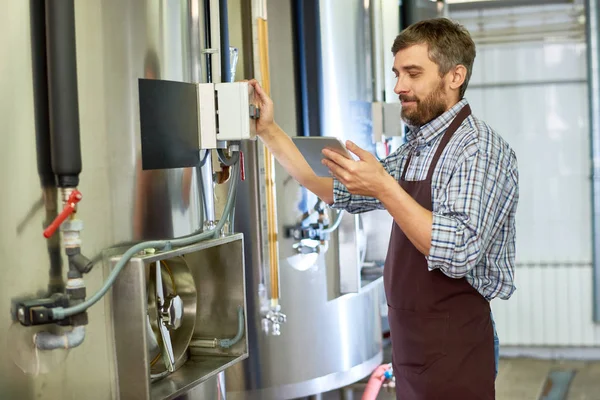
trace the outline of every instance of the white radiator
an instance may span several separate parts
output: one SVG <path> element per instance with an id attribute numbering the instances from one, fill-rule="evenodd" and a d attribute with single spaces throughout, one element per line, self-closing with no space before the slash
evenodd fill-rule
<path id="1" fill-rule="evenodd" d="M 593 323 L 592 316 L 593 298 L 591 261 L 592 257 L 589 128 L 586 74 L 586 43 L 580 34 L 570 39 L 488 44 L 478 43 L 473 75 L 466 93 L 474 114 L 486 122 L 508 141 L 517 154 L 520 179 L 520 195 L 517 216 L 517 266 L 515 275 L 517 290 L 509 301 L 493 300 L 492 304 L 501 346 L 519 349 L 534 348 L 574 348 L 600 346 L 600 326 Z M 479 34 L 491 34 L 496 24 L 513 20 L 497 13 L 519 13 L 508 9 L 504 11 L 485 11 L 477 14 L 457 13 L 451 16 Z M 564 11 L 565 16 L 582 12 L 580 8 L 570 5 L 539 7 L 539 13 Z M 526 25 L 549 26 L 535 13 L 519 15 L 519 19 L 530 18 Z"/>
<path id="2" fill-rule="evenodd" d="M 516 280 L 517 290 L 509 301 L 505 301 L 497 299 L 492 301 L 492 308 L 501 346 L 542 346 L 546 347 L 563 346 L 600 346 L 600 325 L 593 324 L 592 315 L 592 265 L 576 266 L 547 265 L 549 266 L 518 266 L 516 272 Z"/>

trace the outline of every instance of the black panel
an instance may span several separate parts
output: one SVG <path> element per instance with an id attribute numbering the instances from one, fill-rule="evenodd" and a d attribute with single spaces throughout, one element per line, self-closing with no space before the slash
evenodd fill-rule
<path id="1" fill-rule="evenodd" d="M 423 20 L 437 17 L 437 3 L 429 0 L 403 0 L 401 7 L 401 24 L 402 30 L 410 25 Z"/>
<path id="2" fill-rule="evenodd" d="M 142 158 L 142 166 L 143 170 L 177 168 L 197 166 L 199 162 L 199 129 L 196 84 L 159 80 L 139 79 L 139 92 Z"/>

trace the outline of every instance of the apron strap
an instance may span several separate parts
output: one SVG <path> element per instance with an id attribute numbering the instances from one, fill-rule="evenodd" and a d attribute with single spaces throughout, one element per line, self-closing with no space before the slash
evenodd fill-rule
<path id="1" fill-rule="evenodd" d="M 406 170 L 407 172 L 409 166 L 412 159 L 412 152 L 411 152 L 404 166 L 400 181 L 405 181 L 406 174 Z"/>
<path id="2" fill-rule="evenodd" d="M 441 141 L 431 162 L 429 170 L 427 176 L 427 180 L 431 180 L 435 169 L 443 151 L 444 151 L 452 136 L 458 129 L 464 120 L 471 114 L 471 110 L 468 104 L 462 108 L 451 123 L 447 129 Z"/>
<path id="3" fill-rule="evenodd" d="M 447 129 L 441 141 L 431 162 L 426 179 L 428 180 L 432 179 L 433 173 L 437 165 L 439 159 L 442 153 L 446 146 L 449 142 L 452 136 L 460 126 L 465 119 L 471 114 L 471 110 L 468 104 L 460 110 Z M 405 181 L 406 173 L 412 159 L 412 152 L 411 152 L 404 166 L 403 171 L 401 177 L 401 181 Z"/>

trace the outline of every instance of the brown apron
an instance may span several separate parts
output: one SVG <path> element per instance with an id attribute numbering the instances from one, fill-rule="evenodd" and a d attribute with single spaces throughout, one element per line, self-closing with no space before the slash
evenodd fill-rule
<path id="1" fill-rule="evenodd" d="M 384 272 L 384 283 L 388 304 L 388 315 L 391 333 L 393 370 L 396 380 L 397 400 L 428 400 L 433 399 L 448 400 L 495 399 L 495 369 L 493 335 L 489 302 L 464 279 L 454 279 L 446 276 L 438 269 L 429 272 L 427 260 L 408 239 L 398 225 L 394 222 Z M 422 206 L 432 212 L 432 177 L 439 158 L 454 132 L 471 113 L 468 104 L 458 114 L 447 129 L 430 165 L 426 180 L 420 181 L 406 181 L 405 176 L 413 154 L 407 160 L 400 181 L 400 186 Z"/>

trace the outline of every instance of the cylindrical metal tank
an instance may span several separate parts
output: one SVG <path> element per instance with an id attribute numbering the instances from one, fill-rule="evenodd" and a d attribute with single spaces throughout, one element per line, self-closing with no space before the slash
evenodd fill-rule
<path id="1" fill-rule="evenodd" d="M 204 7 L 203 0 L 162 1 L 146 0 L 109 0 L 97 1 L 75 0 L 75 13 L 78 91 L 83 169 L 79 189 L 84 196 L 78 207 L 78 215 L 85 225 L 82 234 L 82 251 L 99 263 L 85 277 L 89 297 L 99 289 L 104 279 L 102 262 L 104 249 L 150 238 L 167 238 L 189 234 L 202 226 L 200 195 L 195 168 L 148 171 L 142 171 L 140 157 L 140 137 L 137 78 L 156 78 L 188 82 L 197 79 L 201 59 L 200 44 L 204 29 L 201 23 Z M 4 144 L 0 150 L 0 179 L 3 195 L 0 201 L 0 252 L 2 256 L 3 274 L 0 285 L 0 308 L 4 317 L 0 319 L 0 342 L 5 355 L 0 362 L 0 399 L 75 399 L 102 400 L 115 398 L 114 351 L 109 318 L 108 301 L 102 300 L 90 309 L 86 338 L 82 345 L 68 352 L 60 350 L 51 353 L 33 352 L 30 335 L 44 327 L 27 329 L 11 322 L 8 312 L 13 299 L 48 295 L 50 275 L 56 280 L 65 275 L 65 261 L 61 250 L 42 236 L 42 227 L 55 217 L 62 206 L 47 178 L 38 175 L 36 164 L 36 124 L 34 108 L 35 81 L 32 75 L 32 61 L 36 55 L 32 40 L 33 7 L 45 3 L 41 1 L 10 0 L 4 3 L 0 18 L 0 54 L 3 60 L 0 78 L 0 118 L 3 122 L 0 135 Z M 29 372 L 24 373 L 17 364 Z"/>
<path id="2" fill-rule="evenodd" d="M 226 377 L 229 400 L 242 399 L 281 400 L 313 395 L 344 387 L 365 377 L 382 361 L 382 347 L 380 309 L 381 284 L 379 280 L 364 286 L 359 293 L 339 295 L 339 255 L 338 244 L 334 234 L 328 252 L 320 255 L 313 266 L 305 270 L 293 268 L 287 258 L 297 253 L 292 247 L 294 240 L 285 238 L 284 227 L 296 224 L 302 212 L 298 206 L 302 199 L 301 188 L 277 164 L 276 177 L 280 278 L 282 312 L 287 315 L 287 322 L 281 325 L 281 336 L 275 336 L 264 333 L 261 324 L 260 298 L 258 287 L 263 253 L 261 236 L 259 175 L 262 171 L 256 148 L 259 144 L 250 144 L 245 148 L 246 162 L 246 181 L 240 185 L 237 205 L 236 230 L 244 233 L 246 246 L 246 271 L 248 318 L 249 359 L 227 370 Z M 271 66 L 270 79 L 277 123 L 291 136 L 297 133 L 297 112 L 294 55 L 294 40 L 292 34 L 292 1 L 267 1 Z M 353 15 L 347 35 L 359 34 L 353 27 L 362 23 L 361 18 L 368 17 L 368 9 L 353 0 L 349 12 Z M 312 208 L 317 197 L 309 196 L 308 205 Z M 334 5 L 344 8 L 347 4 L 338 0 Z M 347 69 L 354 71 L 355 66 L 347 65 Z"/>

